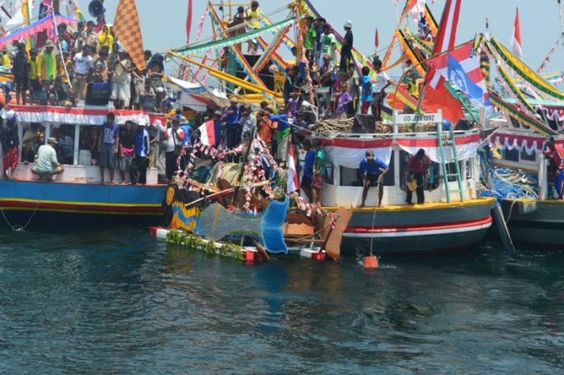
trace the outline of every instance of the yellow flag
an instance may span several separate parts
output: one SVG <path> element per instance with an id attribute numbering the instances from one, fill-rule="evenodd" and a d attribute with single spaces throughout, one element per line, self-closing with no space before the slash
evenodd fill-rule
<path id="1" fill-rule="evenodd" d="M 134 0 L 120 0 L 115 16 L 113 29 L 114 33 L 130 56 L 136 67 L 141 70 L 145 68 L 143 41 L 141 33 L 139 18 L 135 2 Z"/>

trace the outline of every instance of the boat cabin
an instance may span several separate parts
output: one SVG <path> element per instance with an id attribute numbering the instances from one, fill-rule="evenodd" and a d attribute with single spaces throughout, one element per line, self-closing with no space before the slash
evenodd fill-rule
<path id="1" fill-rule="evenodd" d="M 476 198 L 476 181 L 479 181 L 479 163 L 477 159 L 477 153 L 480 137 L 477 130 L 453 131 L 456 142 L 456 150 L 451 146 L 446 145 L 447 132 L 399 132 L 396 125 L 390 133 L 378 134 L 339 134 L 321 139 L 327 155 L 329 179 L 324 184 L 321 194 L 321 201 L 324 206 L 356 207 L 361 204 L 363 188 L 361 177 L 358 173 L 359 164 L 365 157 L 366 150 L 374 151 L 375 158 L 379 158 L 389 166 L 389 170 L 384 179 L 384 193 L 382 202 L 384 206 L 406 204 L 408 170 L 407 163 L 410 156 L 416 154 L 419 149 L 424 149 L 427 155 L 432 161 L 425 184 L 425 202 L 434 202 L 458 201 Z M 378 189 L 374 187 L 369 190 L 365 206 L 376 206 L 378 201 Z M 455 162 L 459 165 L 462 188 L 462 193 L 459 188 Z M 444 160 L 444 170 L 440 160 Z"/>
<path id="2" fill-rule="evenodd" d="M 97 150 L 99 130 L 104 123 L 109 112 L 116 113 L 116 123 L 121 126 L 127 121 L 143 126 L 157 125 L 166 123 L 164 115 L 148 113 L 136 110 L 110 110 L 106 108 L 74 108 L 47 106 L 20 106 L 12 105 L 7 109 L 16 112 L 20 144 L 17 169 L 12 173 L 15 179 L 29 181 L 39 179 L 31 171 L 34 164 L 35 156 L 40 145 L 45 144 L 50 137 L 56 138 L 58 142 L 56 148 L 58 162 L 64 165 L 65 170 L 55 181 L 73 183 L 97 183 L 101 182 L 100 169 L 97 163 Z M 158 173 L 154 161 L 147 171 L 147 185 L 158 185 Z M 154 149 L 153 154 L 158 156 L 158 141 L 150 146 Z M 114 179 L 118 183 L 127 181 L 120 181 L 120 174 L 116 169 Z M 158 140 L 158 132 L 155 127 L 151 127 L 151 131 Z M 107 168 L 105 181 L 109 181 L 109 172 Z M 0 145 L 0 156 L 2 151 Z"/>

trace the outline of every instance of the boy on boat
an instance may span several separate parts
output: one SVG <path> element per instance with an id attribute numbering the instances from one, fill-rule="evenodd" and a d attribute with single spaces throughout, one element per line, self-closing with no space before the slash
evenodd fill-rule
<path id="1" fill-rule="evenodd" d="M 363 182 L 363 190 L 361 207 L 365 207 L 365 203 L 369 189 L 373 186 L 378 186 L 378 207 L 382 207 L 383 189 L 383 179 L 385 175 L 389 170 L 388 165 L 380 159 L 374 157 L 373 151 L 366 151 L 366 157 L 361 162 L 359 166 L 358 172 Z"/>
<path id="2" fill-rule="evenodd" d="M 56 138 L 52 137 L 48 139 L 48 143 L 39 147 L 37 156 L 36 161 L 36 165 L 32 169 L 32 173 L 36 174 L 41 179 L 51 180 L 54 175 L 62 174 L 64 171 L 64 167 L 58 162 L 57 157 L 56 151 L 54 147 L 58 144 Z"/>
<path id="3" fill-rule="evenodd" d="M 104 184 L 105 176 L 105 169 L 108 168 L 110 173 L 110 183 L 113 183 L 114 177 L 114 172 L 116 164 L 116 155 L 118 150 L 117 146 L 119 141 L 119 128 L 117 124 L 115 124 L 115 114 L 110 112 L 107 116 L 107 120 L 102 127 L 98 146 L 99 154 L 100 180 L 101 184 Z"/>

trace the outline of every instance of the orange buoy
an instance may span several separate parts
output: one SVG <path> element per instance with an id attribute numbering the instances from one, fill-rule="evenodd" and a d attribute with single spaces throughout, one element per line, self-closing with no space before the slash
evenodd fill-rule
<path id="1" fill-rule="evenodd" d="M 324 252 L 320 251 L 321 252 L 316 252 L 311 254 L 311 259 L 315 261 L 325 261 L 326 257 L 326 255 Z"/>
<path id="2" fill-rule="evenodd" d="M 363 265 L 365 269 L 374 269 L 378 268 L 379 264 L 378 259 L 376 256 L 365 256 L 363 260 Z"/>
<path id="3" fill-rule="evenodd" d="M 253 264 L 255 259 L 255 252 L 253 251 L 247 250 L 245 253 L 245 263 L 248 264 Z"/>

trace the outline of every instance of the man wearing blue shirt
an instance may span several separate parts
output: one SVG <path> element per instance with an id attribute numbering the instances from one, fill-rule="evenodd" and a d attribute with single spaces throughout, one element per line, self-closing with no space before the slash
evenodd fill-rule
<path id="1" fill-rule="evenodd" d="M 383 180 L 384 176 L 389 170 L 388 165 L 378 158 L 375 159 L 373 151 L 366 151 L 366 157 L 360 163 L 358 171 L 359 176 L 363 181 L 363 191 L 361 207 L 364 207 L 368 192 L 370 187 L 374 186 L 378 186 L 379 191 L 378 196 L 378 207 L 381 207 L 383 195 Z"/>
<path id="2" fill-rule="evenodd" d="M 136 125 L 134 134 L 135 144 L 134 150 L 135 154 L 133 161 L 132 176 L 131 181 L 133 185 L 137 184 L 146 185 L 146 176 L 149 163 L 148 158 L 150 151 L 150 136 L 148 131 L 145 126 Z"/>

